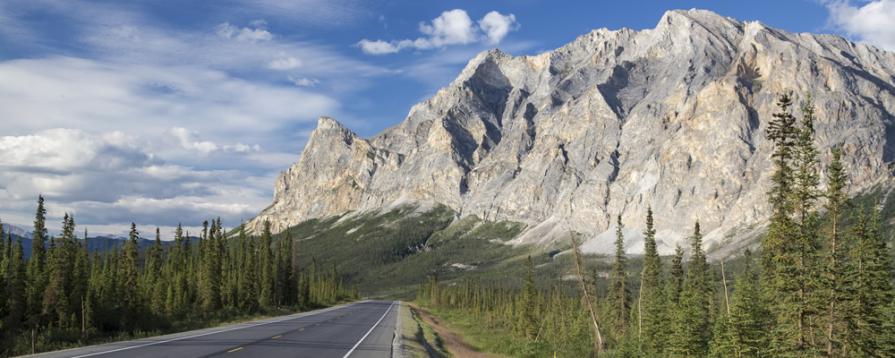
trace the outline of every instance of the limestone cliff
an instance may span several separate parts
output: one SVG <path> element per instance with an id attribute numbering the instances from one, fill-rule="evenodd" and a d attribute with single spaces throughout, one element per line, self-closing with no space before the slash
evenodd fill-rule
<path id="1" fill-rule="evenodd" d="M 330 216 L 352 210 L 371 210 L 399 203 L 442 203 L 464 216 L 473 215 L 489 220 L 513 220 L 529 225 L 515 243 L 549 243 L 575 231 L 587 236 L 586 251 L 610 252 L 616 213 L 623 217 L 631 253 L 642 251 L 640 238 L 646 209 L 654 208 L 661 251 L 667 253 L 686 238 L 695 219 L 700 219 L 710 249 L 733 247 L 761 228 L 768 215 L 765 195 L 769 187 L 771 145 L 764 134 L 779 92 L 812 93 L 818 110 L 817 143 L 823 164 L 829 162 L 829 148 L 842 144 L 850 179 L 850 189 L 854 193 L 891 178 L 895 143 L 895 54 L 862 44 L 856 44 L 837 36 L 787 33 L 755 22 L 742 22 L 703 10 L 668 11 L 653 30 L 595 30 L 556 50 L 533 56 L 512 56 L 493 49 L 472 59 L 456 80 L 429 99 L 413 107 L 405 121 L 372 138 L 362 139 L 330 118 L 321 118 L 298 162 L 277 178 L 274 202 L 248 225 L 256 231 L 263 220 L 270 220 L 275 232 L 310 218 Z"/>

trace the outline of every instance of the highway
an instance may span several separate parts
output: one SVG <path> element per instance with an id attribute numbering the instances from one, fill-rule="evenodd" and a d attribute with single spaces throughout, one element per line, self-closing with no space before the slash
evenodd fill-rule
<path id="1" fill-rule="evenodd" d="M 60 357 L 99 357 L 103 358 L 124 357 L 134 358 L 153 357 L 223 357 L 231 358 L 292 357 L 380 358 L 391 357 L 394 333 L 398 312 L 398 303 L 390 301 L 362 301 L 355 303 L 314 311 L 206 329 L 136 340 L 118 342 L 39 354 L 31 357 L 51 358 Z"/>

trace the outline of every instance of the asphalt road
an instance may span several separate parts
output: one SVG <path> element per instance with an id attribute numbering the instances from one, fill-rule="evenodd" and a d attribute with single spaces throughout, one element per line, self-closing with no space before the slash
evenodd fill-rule
<path id="1" fill-rule="evenodd" d="M 321 357 L 351 358 L 375 357 L 380 358 L 391 357 L 392 345 L 398 312 L 397 302 L 387 301 L 362 301 L 355 303 L 314 311 L 262 320 L 144 339 L 106 344 L 40 354 L 35 357 L 100 357 L 104 358 L 121 357 L 139 358 L 146 357 L 208 357 L 217 356 L 230 358 L 249 357 L 255 358 L 270 357 Z"/>

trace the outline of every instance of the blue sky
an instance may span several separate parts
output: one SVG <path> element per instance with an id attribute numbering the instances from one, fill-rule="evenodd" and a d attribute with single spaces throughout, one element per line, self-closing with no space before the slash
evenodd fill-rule
<path id="1" fill-rule="evenodd" d="M 837 34 L 892 50 L 895 46 L 895 0 L 862 2 L 789 0 L 785 1 L 359 1 L 348 0 L 252 1 L 88 1 L 13 0 L 0 2 L 0 197 L 0 220 L 28 225 L 37 193 L 46 194 L 54 223 L 66 212 L 96 232 L 119 233 L 130 221 L 169 228 L 180 222 L 193 227 L 205 217 L 221 216 L 230 226 L 249 218 L 270 202 L 275 176 L 296 160 L 318 116 L 331 115 L 365 137 L 401 122 L 410 107 L 449 82 L 477 52 L 496 47 L 515 55 L 535 54 L 556 48 L 595 28 L 652 28 L 667 9 L 705 8 L 741 20 L 756 20 L 787 31 Z"/>

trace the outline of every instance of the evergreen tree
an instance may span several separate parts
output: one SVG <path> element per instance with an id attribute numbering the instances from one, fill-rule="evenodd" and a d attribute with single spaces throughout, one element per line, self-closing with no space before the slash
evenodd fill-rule
<path id="1" fill-rule="evenodd" d="M 845 319 L 846 315 L 844 304 L 845 297 L 841 294 L 846 290 L 844 279 L 844 270 L 846 258 L 846 249 L 840 237 L 840 220 L 847 198 L 846 189 L 847 177 L 841 161 L 841 149 L 836 147 L 832 149 L 832 160 L 828 168 L 827 176 L 826 207 L 829 224 L 826 248 L 824 254 L 825 267 L 824 265 L 820 283 L 823 297 L 821 304 L 827 306 L 821 308 L 821 312 L 825 312 L 825 322 L 826 356 L 837 356 L 842 344 L 841 336 L 846 327 Z"/>
<path id="2" fill-rule="evenodd" d="M 620 214 L 617 218 L 615 249 L 615 255 L 610 276 L 610 286 L 609 302 L 612 310 L 613 328 L 617 339 L 626 336 L 628 329 L 628 317 L 630 310 L 630 294 L 626 269 L 627 258 L 625 254 L 624 245 L 623 227 Z"/>
<path id="3" fill-rule="evenodd" d="M 47 279 L 45 270 L 46 256 L 47 231 L 45 222 L 46 218 L 46 210 L 44 206 L 44 198 L 39 195 L 32 236 L 31 258 L 28 260 L 27 269 L 27 316 L 29 320 L 29 327 L 36 328 L 42 321 L 41 316 L 43 296 L 43 292 L 46 287 Z"/>
<path id="4" fill-rule="evenodd" d="M 658 253 L 653 222 L 653 211 L 648 207 L 646 222 L 646 228 L 644 232 L 644 247 L 643 270 L 641 274 L 641 281 L 638 306 L 638 318 L 639 322 L 638 337 L 644 354 L 651 356 L 657 355 L 665 350 L 665 343 L 664 328 L 667 324 L 665 320 L 665 307 L 663 303 L 663 297 L 661 277 L 662 273 L 661 261 Z"/>
<path id="5" fill-rule="evenodd" d="M 702 237 L 699 224 L 697 220 L 691 240 L 691 256 L 687 266 L 688 270 L 680 296 L 678 308 L 672 318 L 672 325 L 674 329 L 672 335 L 672 351 L 681 356 L 694 357 L 705 356 L 708 352 L 708 345 L 712 334 L 711 318 L 714 296 L 711 273 L 702 246 Z"/>
<path id="6" fill-rule="evenodd" d="M 805 313 L 803 283 L 804 259 L 801 255 L 804 236 L 798 224 L 793 218 L 796 209 L 794 181 L 793 159 L 795 155 L 799 133 L 795 118 L 791 109 L 793 102 L 791 93 L 784 93 L 778 100 L 779 111 L 774 113 L 768 129 L 768 139 L 774 143 L 772 185 L 768 200 L 772 210 L 768 231 L 762 243 L 763 255 L 763 273 L 767 282 L 765 294 L 769 302 L 774 302 L 772 309 L 775 320 L 773 339 L 773 345 L 778 355 L 797 355 L 805 353 Z"/>
<path id="7" fill-rule="evenodd" d="M 73 263 L 75 258 L 74 252 L 69 251 L 74 242 L 74 220 L 66 213 L 63 220 L 62 236 L 51 240 L 52 244 L 48 253 L 47 267 L 48 283 L 43 295 L 42 312 L 56 328 L 67 328 L 74 322 L 68 322 L 72 313 L 69 299 L 72 280 Z"/>
<path id="8" fill-rule="evenodd" d="M 201 259 L 202 263 L 202 282 L 201 293 L 203 310 L 207 313 L 213 312 L 221 307 L 221 260 L 222 250 L 220 229 L 213 219 L 210 230 L 203 228 L 203 234 L 205 238 L 203 242 Z M 207 221 L 203 226 L 207 226 Z"/>
<path id="9" fill-rule="evenodd" d="M 873 209 L 870 217 L 862 211 L 854 230 L 853 245 L 850 249 L 849 261 L 846 274 L 848 306 L 847 328 L 843 336 L 846 354 L 852 356 L 863 356 L 876 357 L 885 356 L 892 343 L 884 340 L 892 335 L 884 332 L 893 295 L 892 281 L 893 273 L 886 243 L 880 231 L 878 210 Z"/>
<path id="10" fill-rule="evenodd" d="M 5 305 L 7 314 L 4 318 L 3 327 L 4 332 L 10 336 L 20 331 L 26 312 L 28 295 L 26 283 L 27 278 L 22 240 L 18 239 L 10 251 L 10 256 L 7 267 L 6 286 L 4 288 L 6 295 Z"/>
<path id="11" fill-rule="evenodd" d="M 259 291 L 258 300 L 261 307 L 267 308 L 273 306 L 274 294 L 273 261 L 271 250 L 271 245 L 272 237 L 270 229 L 270 223 L 265 221 L 258 249 L 258 263 Z"/>
<path id="12" fill-rule="evenodd" d="M 676 246 L 675 253 L 672 257 L 666 289 L 667 303 L 669 311 L 675 309 L 679 303 L 681 293 L 684 287 L 685 275 L 683 266 L 684 252 L 680 246 Z"/>
<path id="13" fill-rule="evenodd" d="M 135 223 L 132 223 L 128 240 L 125 244 L 121 257 L 121 262 L 119 270 L 120 274 L 120 286 L 121 294 L 120 299 L 123 310 L 122 321 L 122 326 L 129 330 L 136 328 L 140 313 L 141 303 L 138 288 L 138 277 L 139 257 L 138 248 L 139 232 L 137 231 Z"/>
<path id="14" fill-rule="evenodd" d="M 732 299 L 731 316 L 731 325 L 736 346 L 739 353 L 742 357 L 767 357 L 771 356 L 769 348 L 770 340 L 770 328 L 773 324 L 773 318 L 765 303 L 761 284 L 757 270 L 753 268 L 751 253 L 747 250 L 745 256 L 746 266 L 743 273 L 736 280 Z"/>

